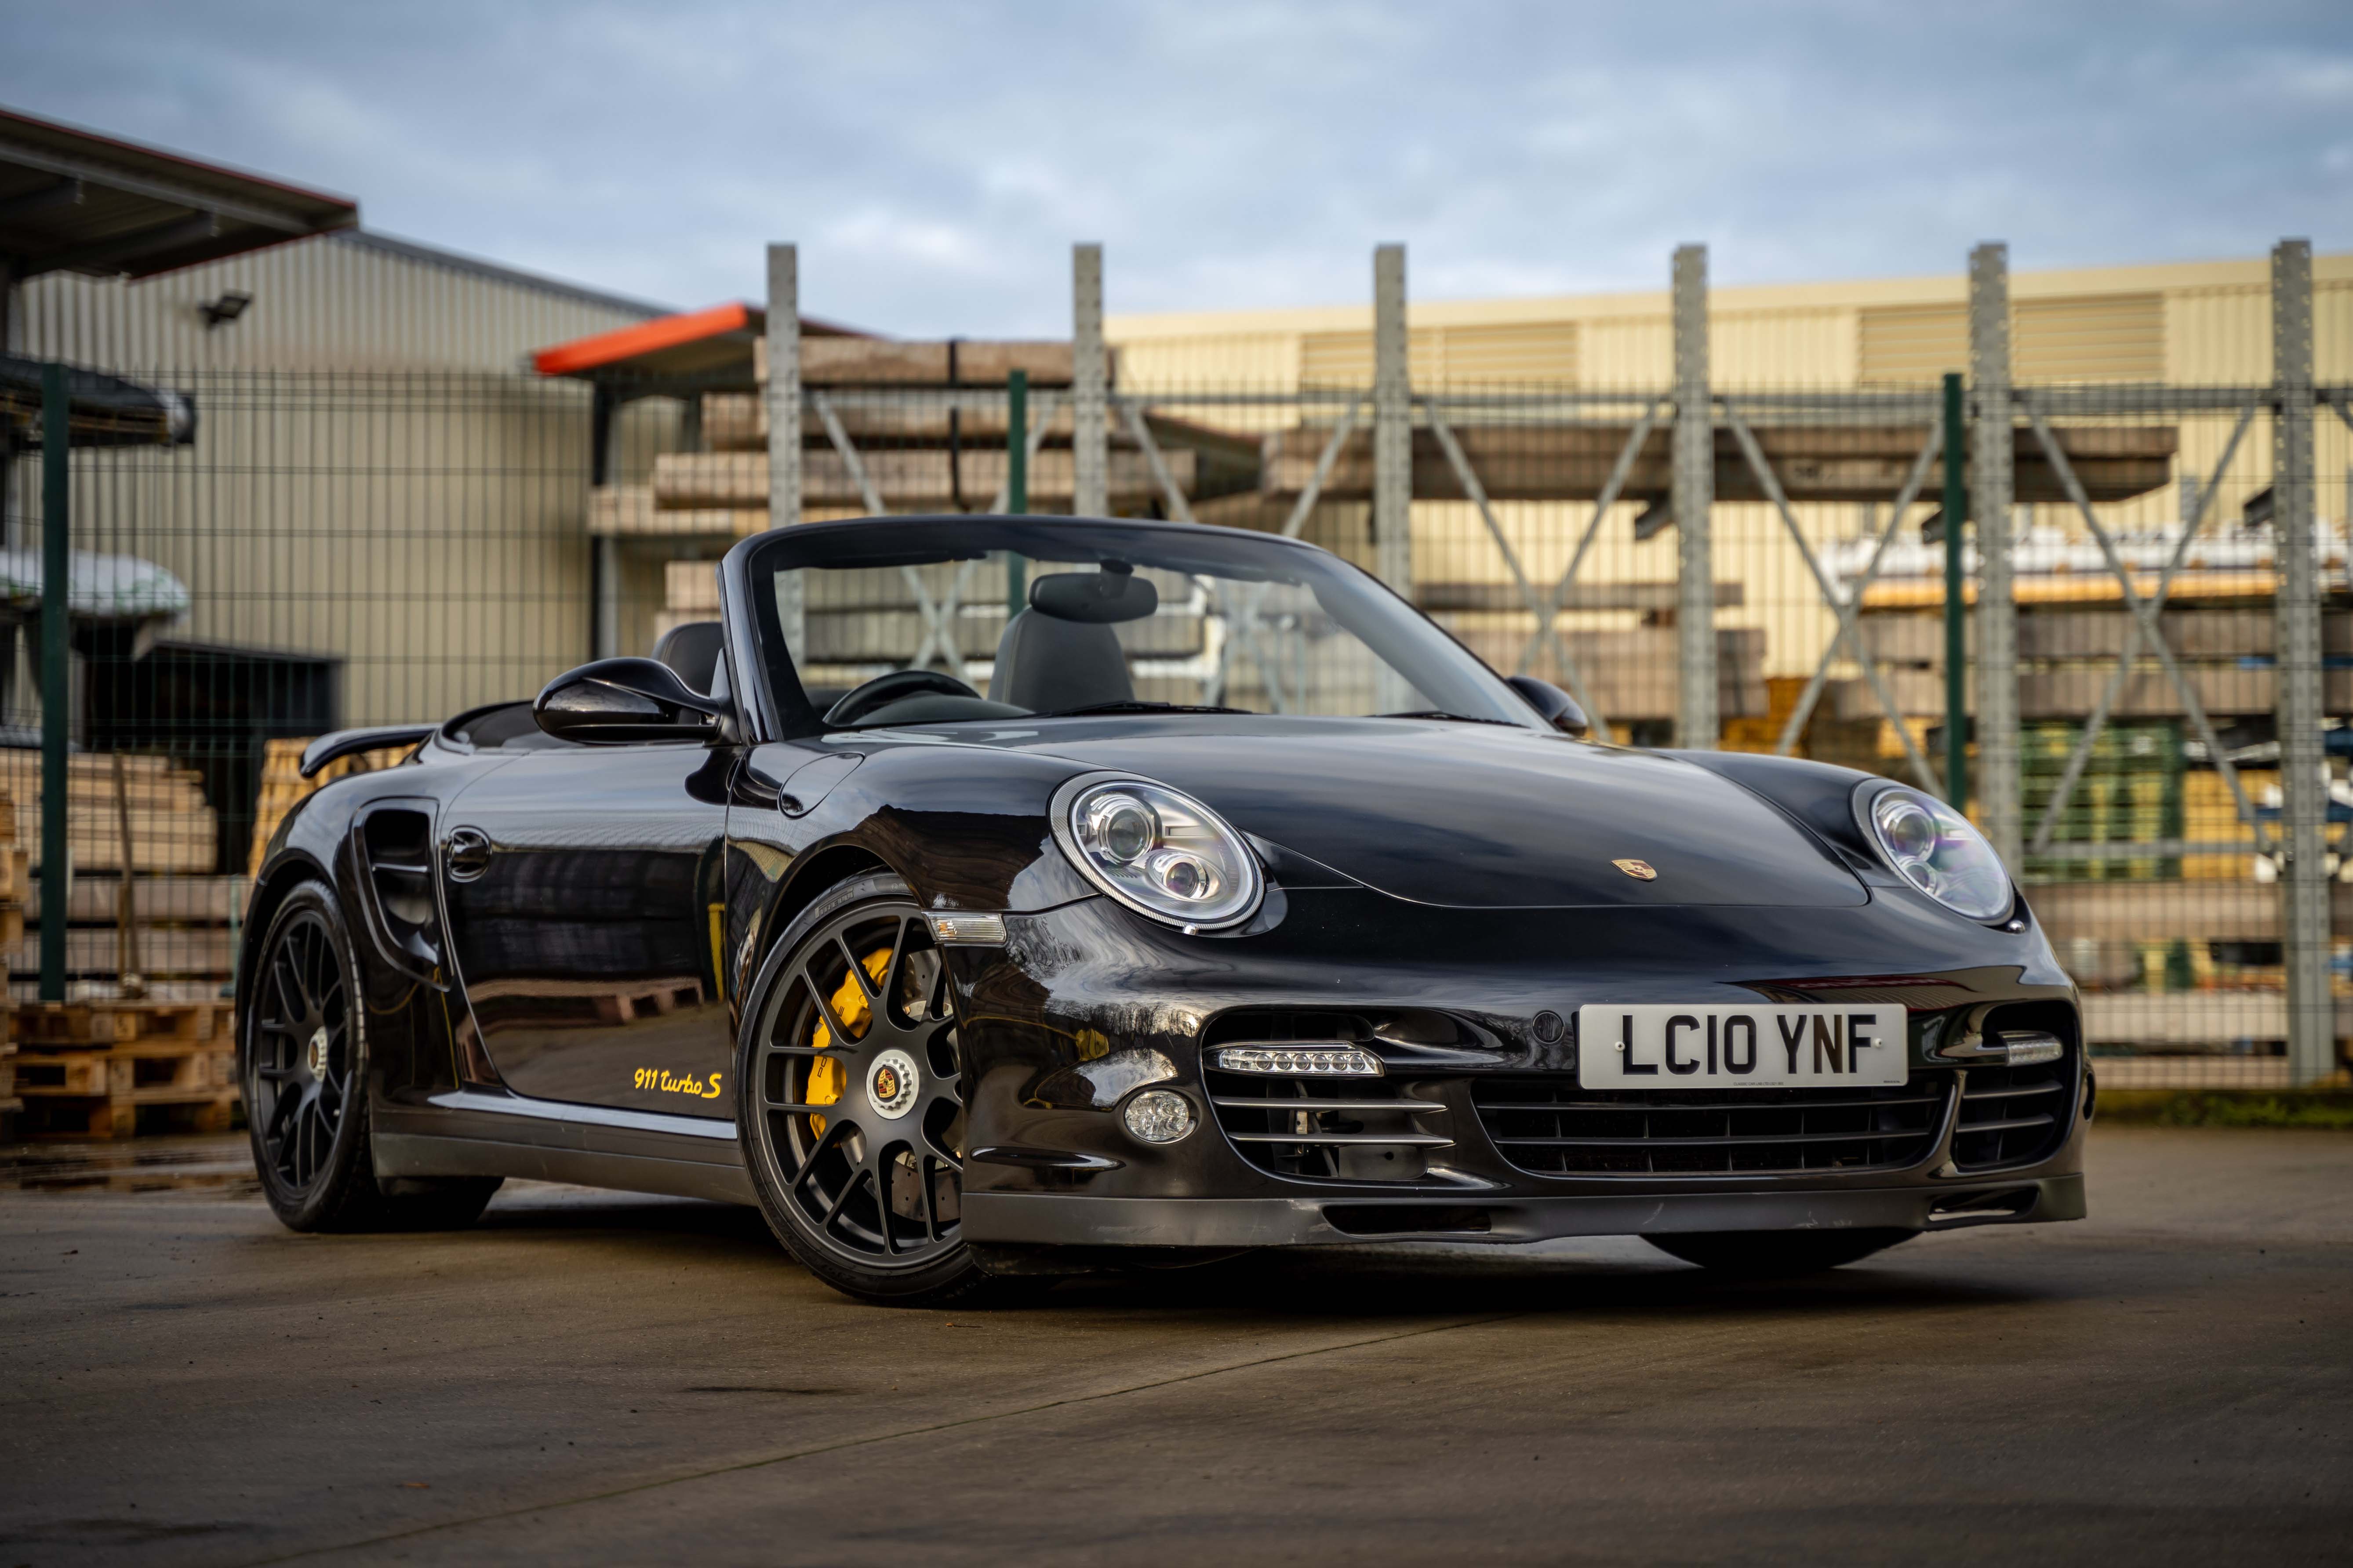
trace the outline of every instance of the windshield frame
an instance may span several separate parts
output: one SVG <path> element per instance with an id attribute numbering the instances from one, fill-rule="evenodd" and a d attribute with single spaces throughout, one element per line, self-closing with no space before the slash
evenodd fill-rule
<path id="1" fill-rule="evenodd" d="M 748 634 L 738 645 L 738 662 L 755 677 L 766 733 L 780 739 L 852 731 L 828 727 L 807 694 L 786 647 L 775 590 L 776 574 L 798 568 L 849 569 L 981 558 L 1008 549 L 1034 561 L 1128 561 L 1141 548 L 1146 555 L 1176 557 L 1178 565 L 1147 561 L 1158 569 L 1182 570 L 1187 542 L 1203 546 L 1201 567 L 1230 581 L 1280 581 L 1291 575 L 1277 563 L 1286 552 L 1301 558 L 1299 571 L 1327 575 L 1378 595 L 1370 607 L 1410 616 L 1413 635 L 1432 637 L 1455 673 L 1485 689 L 1504 719 L 1474 714 L 1466 717 L 1546 731 L 1548 726 L 1524 698 L 1457 638 L 1377 578 L 1323 547 L 1281 535 L 1208 524 L 1069 517 L 1057 515 L 927 514 L 849 520 L 777 529 L 744 539 L 730 550 L 721 568 L 729 614 Z M 1266 552 L 1268 569 L 1262 578 L 1252 577 L 1245 552 Z"/>

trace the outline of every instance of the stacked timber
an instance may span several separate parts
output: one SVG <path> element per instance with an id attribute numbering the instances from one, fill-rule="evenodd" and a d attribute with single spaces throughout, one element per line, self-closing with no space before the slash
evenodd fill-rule
<path id="1" fill-rule="evenodd" d="M 801 374 L 804 387 L 823 396 L 833 423 L 813 405 L 804 412 L 799 433 L 803 516 L 809 521 L 867 515 L 873 500 L 893 514 L 985 510 L 1005 491 L 1009 475 L 1008 411 L 1001 392 L 1017 368 L 1041 392 L 1070 385 L 1073 353 L 1068 342 L 896 341 L 844 337 L 803 340 Z M 649 484 L 601 486 L 591 498 L 590 532 L 619 536 L 735 537 L 767 528 L 769 418 L 761 392 L 704 393 L 698 411 L 702 449 L 657 456 Z M 1148 419 L 1168 478 L 1187 498 L 1253 489 L 1258 481 L 1258 441 L 1156 415 Z M 1026 467 L 1028 502 L 1037 511 L 1069 511 L 1074 492 L 1073 417 L 1066 398 L 1047 408 L 1032 405 L 1040 444 Z M 1139 512 L 1163 499 L 1158 478 L 1142 447 L 1115 418 L 1107 456 L 1107 493 L 1113 511 Z"/>
<path id="2" fill-rule="evenodd" d="M 16 814 L 12 794 L 0 789 L 0 868 L 4 868 L 8 885 L 5 906 L 0 906 L 0 934 L 5 934 L 5 949 L 11 950 L 21 942 L 24 926 L 24 903 L 29 879 L 28 857 L 16 844 Z M 5 1008 L 0 1008 L 0 1118 L 12 1119 L 23 1108 L 15 1089 L 16 1047 L 13 1038 L 13 1016 Z"/>
<path id="3" fill-rule="evenodd" d="M 31 886 L 30 856 L 19 839 L 19 821 L 13 787 L 0 786 L 0 951 L 12 950 L 23 942 Z"/>
<path id="4" fill-rule="evenodd" d="M 886 511 L 913 513 L 987 510 L 1008 482 L 1009 462 L 1001 434 L 992 447 L 965 443 L 884 447 L 860 452 L 860 466 Z M 651 494 L 653 510 L 706 514 L 712 521 L 723 515 L 737 532 L 765 528 L 770 467 L 765 453 L 668 453 L 656 458 Z M 828 445 L 804 448 L 801 491 L 805 507 L 864 515 L 863 493 L 843 455 Z M 1042 448 L 1030 458 L 1026 477 L 1031 510 L 1069 511 L 1075 480 L 1075 456 L 1068 447 Z M 1155 480 L 1142 451 L 1113 447 L 1107 457 L 1108 498 L 1114 510 L 1139 508 L 1155 498 Z M 1190 449 L 1176 448 L 1162 454 L 1174 483 L 1189 494 L 1198 484 L 1198 458 Z"/>
<path id="5" fill-rule="evenodd" d="M 127 817 L 133 868 L 141 872 L 210 872 L 215 869 L 216 826 L 198 773 L 162 755 L 79 752 L 68 757 L 68 849 L 75 873 L 120 873 L 124 863 L 123 831 Z M 37 748 L 0 747 L 0 784 L 15 801 L 17 841 L 37 852 L 42 839 L 41 753 Z"/>
<path id="6" fill-rule="evenodd" d="M 1621 612 L 1638 615 L 1643 623 L 1619 629 L 1562 629 L 1560 636 L 1578 685 L 1621 739 L 1628 726 L 1671 724 L 1678 709 L 1676 629 L 1672 622 L 1680 590 L 1673 582 L 1578 583 L 1562 606 L 1565 613 Z M 1503 671 L 1522 669 L 1559 682 L 1567 675 L 1547 646 L 1525 658 L 1535 620 L 1511 583 L 1432 581 L 1416 584 L 1416 603 L 1492 668 Z M 1764 672 L 1766 633 L 1759 627 L 1722 627 L 1717 630 L 1719 711 L 1727 721 L 1762 720 L 1769 715 L 1769 690 Z M 1743 584 L 1716 583 L 1715 599 L 1720 608 L 1737 608 L 1746 603 Z"/>
<path id="7" fill-rule="evenodd" d="M 185 941 L 146 932 L 138 896 L 156 881 L 211 883 L 217 854 L 216 814 L 206 799 L 201 775 L 167 756 L 125 753 L 77 753 L 68 757 L 67 837 L 69 862 L 54 879 L 37 858 L 47 803 L 41 795 L 41 753 L 27 748 L 0 749 L 0 786 L 9 796 L 10 845 L 0 868 L 0 931 L 13 980 L 29 981 L 39 973 L 41 921 L 50 916 L 49 888 L 63 887 L 66 969 L 75 984 L 119 987 L 136 996 L 153 978 L 217 984 L 228 975 L 226 934 Z"/>
<path id="8" fill-rule="evenodd" d="M 1806 678 L 1780 676 L 1764 678 L 1766 702 L 1762 714 L 1736 716 L 1724 721 L 1720 748 L 1726 751 L 1763 753 L 1772 753 L 1808 683 Z M 1810 714 L 1807 724 L 1801 728 L 1793 746 L 1793 755 L 1813 756 L 1809 747 L 1814 729 Z"/>
<path id="9" fill-rule="evenodd" d="M 217 995 L 231 975 L 234 959 L 233 928 L 245 891 L 245 878 L 227 874 L 140 873 L 129 889 L 131 921 L 125 923 L 124 887 L 119 876 L 75 876 L 66 886 L 65 957 L 69 995 L 97 994 L 183 999 Z M 29 982 L 39 970 L 38 930 L 34 928 L 15 961 L 18 983 Z M 37 920 L 46 906 L 40 897 L 46 885 L 37 881 L 29 912 Z"/>
<path id="10" fill-rule="evenodd" d="M 21 1004 L 10 1008 L 10 1030 L 20 1047 L 13 1064 L 21 1130 L 28 1137 L 121 1139 L 144 1131 L 218 1131 L 231 1127 L 239 1100 L 228 1004 L 214 999 Z"/>
<path id="11" fill-rule="evenodd" d="M 951 562 L 913 567 L 837 571 L 808 585 L 799 672 L 814 700 L 923 658 L 934 668 L 946 667 L 984 686 L 1007 622 L 1003 570 L 985 562 Z M 1146 570 L 1162 595 L 1162 612 L 1146 620 L 1117 626 L 1113 632 L 1128 653 L 1139 694 L 1159 700 L 1198 702 L 1213 671 L 1208 662 L 1208 603 L 1197 585 L 1176 574 Z M 678 561 L 665 563 L 665 608 L 657 616 L 657 637 L 677 624 L 719 618 L 720 607 L 714 562 Z M 1053 570 L 1054 563 L 1035 563 L 1036 571 Z"/>
<path id="12" fill-rule="evenodd" d="M 1592 500 L 1601 492 L 1631 433 L 1631 425 L 1521 423 L 1451 425 L 1451 431 L 1490 499 L 1500 500 Z M 1929 434 L 1925 426 L 1812 424 L 1757 426 L 1753 434 L 1788 500 L 1795 501 L 1887 501 L 1901 490 Z M 2170 483 L 2179 432 L 2170 426 L 2065 426 L 2054 434 L 2091 500 L 2126 500 Z M 1295 495 L 1306 487 L 1331 437 L 1329 423 L 1278 430 L 1265 437 L 1260 486 L 1269 495 Z M 1433 430 L 1419 426 L 1412 437 L 1413 496 L 1418 500 L 1467 500 L 1460 477 Z M 1663 498 L 1672 491 L 1672 429 L 1662 423 L 1649 432 L 1621 488 L 1628 500 Z M 1373 484 L 1373 436 L 1362 423 L 1343 444 L 1321 492 L 1335 500 L 1369 498 Z M 1769 500 L 1731 428 L 1715 430 L 1715 495 L 1720 502 Z M 2017 431 L 2016 500 L 2064 503 L 2068 495 L 2032 431 Z"/>
<path id="13" fill-rule="evenodd" d="M 721 619 L 722 607 L 716 563 L 707 560 L 681 560 L 664 563 L 664 606 L 655 616 L 653 639 L 656 644 L 678 625 Z"/>
<path id="14" fill-rule="evenodd" d="M 2084 574 L 2068 598 L 2045 597 L 2032 582 L 2021 580 L 2019 616 L 2020 713 L 2026 720 L 2082 720 L 2105 694 L 2132 624 L 2113 576 Z M 2270 602 L 2247 600 L 2241 584 L 2211 599 L 2194 583 L 2177 583 L 2160 624 L 2203 710 L 2215 720 L 2271 715 L 2276 709 L 2274 617 Z M 1867 604 L 1862 623 L 1866 646 L 1883 667 L 1898 705 L 1907 715 L 1941 716 L 1945 709 L 1943 620 L 1940 611 L 1908 606 L 1881 609 Z M 2181 696 L 2146 647 L 2109 713 L 2119 720 L 2172 720 L 2185 716 Z M 2331 714 L 2353 711 L 2353 605 L 2339 604 L 2324 615 L 2325 706 Z M 1837 700 L 1841 717 L 1878 716 L 1869 691 L 1858 682 L 1841 684 Z"/>

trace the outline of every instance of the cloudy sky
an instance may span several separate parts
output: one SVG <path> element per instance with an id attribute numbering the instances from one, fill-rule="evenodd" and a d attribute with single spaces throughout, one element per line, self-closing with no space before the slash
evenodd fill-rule
<path id="1" fill-rule="evenodd" d="M 1068 243 L 1103 240 L 1113 311 L 1243 308 L 1364 299 L 1375 242 L 1406 240 L 1417 298 L 1660 287 L 1675 242 L 1706 240 L 1719 282 L 1956 272 L 1973 241 L 2004 237 L 2019 268 L 2259 255 L 2284 234 L 2353 248 L 2353 5 L 2345 0 L 1919 1 L 1308 4 L 1306 0 L 1025 0 L 1021 3 L 415 0 L 378 5 L 288 0 L 0 0 L 0 103 L 358 196 L 367 226 L 681 308 L 758 294 L 765 240 L 800 241 L 807 310 L 892 332 L 1065 331 Z"/>

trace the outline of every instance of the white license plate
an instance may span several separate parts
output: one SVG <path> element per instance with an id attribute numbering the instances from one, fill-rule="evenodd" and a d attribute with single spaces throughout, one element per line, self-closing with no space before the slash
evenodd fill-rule
<path id="1" fill-rule="evenodd" d="M 1905 1009 L 1899 1005 L 1818 1007 L 1777 1005 L 1727 1007 L 1646 1005 L 1582 1006 L 1578 1014 L 1579 1083 L 1588 1088 L 1675 1089 L 1903 1085 L 1909 1076 Z"/>

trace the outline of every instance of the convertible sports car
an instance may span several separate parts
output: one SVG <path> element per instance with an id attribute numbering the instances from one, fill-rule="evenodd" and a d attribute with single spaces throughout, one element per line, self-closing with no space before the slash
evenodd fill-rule
<path id="1" fill-rule="evenodd" d="M 940 1304 L 1005 1277 L 1181 1263 L 1271 1246 L 1638 1235 L 1695 1264 L 1757 1272 L 1835 1267 L 1934 1228 L 2081 1217 L 2081 1137 L 2092 1110 L 2073 988 L 1986 841 L 1943 803 L 1889 780 L 1800 760 L 1600 747 L 1558 689 L 1493 671 L 1374 579 L 1319 548 L 1250 531 L 1154 522 L 961 515 L 803 525 L 744 540 L 719 564 L 724 620 L 674 629 L 651 658 L 601 659 L 516 702 L 422 727 L 341 732 L 313 744 L 303 765 L 386 744 L 414 745 L 403 764 L 328 784 L 280 827 L 253 892 L 238 979 L 241 1061 L 257 1163 L 273 1208 L 297 1230 L 466 1223 L 508 1175 L 756 1203 L 785 1246 L 834 1287 L 873 1301 Z"/>

